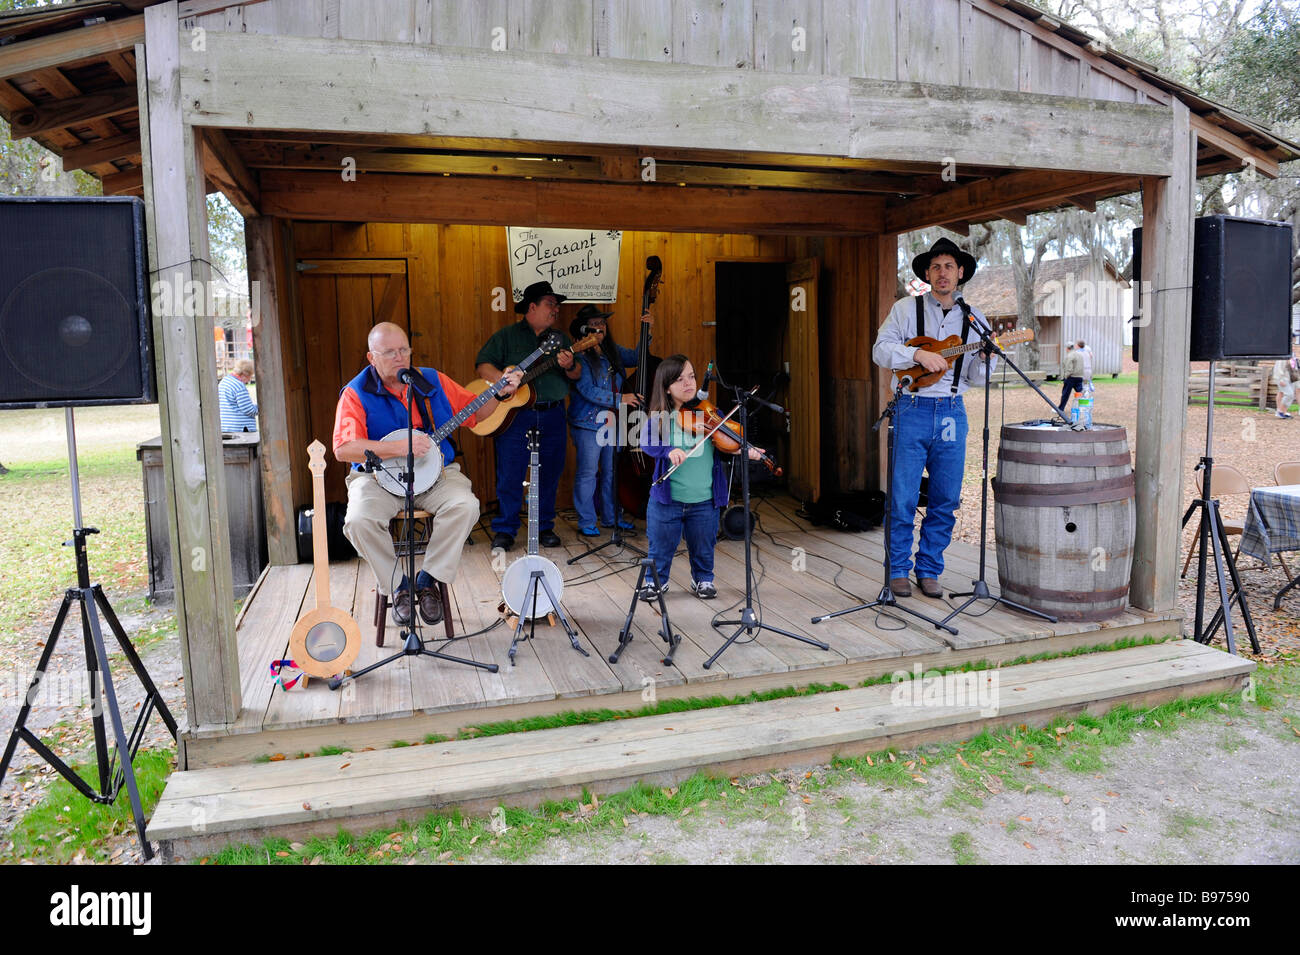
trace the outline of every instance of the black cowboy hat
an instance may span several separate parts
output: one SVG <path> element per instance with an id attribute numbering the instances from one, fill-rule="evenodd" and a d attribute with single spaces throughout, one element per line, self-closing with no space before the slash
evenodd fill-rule
<path id="1" fill-rule="evenodd" d="M 966 252 L 946 237 L 940 237 L 929 250 L 918 255 L 912 260 L 912 268 L 915 275 L 922 281 L 926 281 L 926 272 L 932 259 L 938 255 L 950 255 L 963 270 L 962 277 L 957 284 L 964 284 L 970 280 L 976 272 L 977 264 L 973 256 Z"/>
<path id="2" fill-rule="evenodd" d="M 569 329 L 570 336 L 575 339 L 583 337 L 583 326 L 595 319 L 611 317 L 614 313 L 609 311 L 601 311 L 596 305 L 586 304 L 581 307 L 570 324 Z"/>
<path id="3" fill-rule="evenodd" d="M 544 281 L 530 284 L 524 291 L 523 298 L 515 304 L 514 310 L 518 314 L 525 314 L 531 304 L 536 303 L 546 296 L 554 296 L 558 304 L 566 300 L 567 296 L 556 293 L 549 282 Z"/>

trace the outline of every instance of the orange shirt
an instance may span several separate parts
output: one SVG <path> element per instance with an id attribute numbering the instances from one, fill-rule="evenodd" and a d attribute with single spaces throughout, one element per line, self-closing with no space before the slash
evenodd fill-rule
<path id="1" fill-rule="evenodd" d="M 337 407 L 333 438 L 333 447 L 336 452 L 341 445 L 354 440 L 369 440 L 365 412 L 359 397 L 351 387 L 343 389 Z M 455 414 L 478 396 L 461 386 L 442 372 L 438 372 L 439 385 L 446 395 Z M 388 391 L 405 405 L 407 397 L 407 386 L 387 387 Z M 418 400 L 413 409 L 413 419 L 416 429 L 424 427 Z M 477 424 L 476 416 L 471 415 L 467 420 L 467 424 Z"/>

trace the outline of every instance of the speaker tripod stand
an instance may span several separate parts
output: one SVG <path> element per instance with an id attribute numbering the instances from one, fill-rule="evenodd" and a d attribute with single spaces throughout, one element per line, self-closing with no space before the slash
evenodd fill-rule
<path id="1" fill-rule="evenodd" d="M 73 412 L 70 406 L 65 409 L 74 515 L 73 539 L 63 544 L 74 548 L 77 571 L 77 586 L 67 589 L 0 762 L 0 783 L 5 777 L 20 738 L 85 797 L 98 804 L 112 805 L 124 785 L 127 789 L 139 842 L 146 860 L 153 858 L 153 851 L 145 836 L 145 821 L 133 762 L 155 707 L 175 741 L 178 726 L 119 621 L 100 585 L 91 583 L 86 544 L 87 536 L 100 533 L 96 527 L 83 527 Z M 98 789 L 93 788 L 35 735 L 26 724 L 73 603 L 79 605 L 91 704 L 91 715 L 95 745 Z M 130 736 L 126 734 L 99 617 L 101 612 L 146 693 Z M 103 719 L 106 710 L 110 719 L 116 749 L 111 755 Z"/>

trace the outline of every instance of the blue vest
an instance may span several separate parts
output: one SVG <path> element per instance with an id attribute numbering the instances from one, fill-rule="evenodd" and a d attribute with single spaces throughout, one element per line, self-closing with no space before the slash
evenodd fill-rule
<path id="1" fill-rule="evenodd" d="M 407 428 L 408 418 L 405 404 L 385 388 L 373 367 L 368 365 L 342 389 L 352 389 L 359 399 L 365 413 L 368 439 L 378 441 L 393 431 Z M 435 386 L 432 394 L 426 398 L 416 393 L 415 402 L 425 424 L 420 430 L 430 434 L 454 416 L 449 400 L 441 387 L 437 373 L 433 368 L 420 367 L 420 372 Z M 455 449 L 447 438 L 440 443 L 444 466 L 455 459 Z M 359 471 L 362 463 L 353 463 L 352 468 Z"/>

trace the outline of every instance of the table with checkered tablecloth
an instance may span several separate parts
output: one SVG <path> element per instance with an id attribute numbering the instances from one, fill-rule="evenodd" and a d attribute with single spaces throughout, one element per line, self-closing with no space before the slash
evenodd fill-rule
<path id="1" fill-rule="evenodd" d="M 1270 554 L 1288 551 L 1300 550 L 1300 485 L 1252 488 L 1249 505 L 1240 544 L 1240 553 L 1271 563 Z M 1279 591 L 1274 606 L 1279 608 L 1283 594 L 1300 583 L 1300 573 Z"/>

